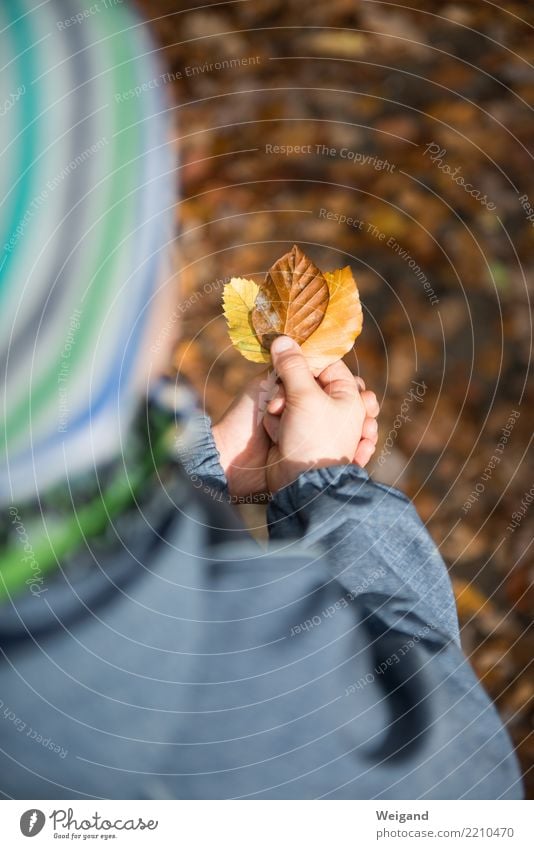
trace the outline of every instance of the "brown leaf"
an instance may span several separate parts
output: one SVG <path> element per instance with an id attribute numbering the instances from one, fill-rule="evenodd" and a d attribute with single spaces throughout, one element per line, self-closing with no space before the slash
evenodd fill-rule
<path id="1" fill-rule="evenodd" d="M 327 283 L 322 273 L 300 249 L 296 244 L 292 250 L 279 259 L 268 272 L 256 298 L 251 318 L 253 327 L 264 348 L 268 349 L 276 336 L 283 334 L 290 336 L 300 345 L 317 329 L 324 317 L 329 302 L 329 291 Z"/>

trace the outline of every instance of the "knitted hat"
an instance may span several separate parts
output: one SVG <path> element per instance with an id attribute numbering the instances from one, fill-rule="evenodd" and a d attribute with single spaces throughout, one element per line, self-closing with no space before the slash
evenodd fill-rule
<path id="1" fill-rule="evenodd" d="M 1 433 L 3 445 L 0 474 L 0 501 L 17 503 L 40 494 L 47 486 L 117 454 L 136 405 L 135 381 L 140 358 L 148 354 L 140 347 L 162 271 L 162 261 L 172 239 L 174 166 L 170 145 L 168 104 L 164 93 L 167 77 L 156 61 L 156 52 L 142 24 L 122 0 L 98 0 L 91 5 L 77 0 L 11 0 L 0 5 L 0 206 L 0 359 L 3 384 Z"/>

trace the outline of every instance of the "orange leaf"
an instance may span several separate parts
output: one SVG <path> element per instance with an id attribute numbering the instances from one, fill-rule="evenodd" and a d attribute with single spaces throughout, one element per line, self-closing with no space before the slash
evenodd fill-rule
<path id="1" fill-rule="evenodd" d="M 317 374 L 342 357 L 353 347 L 355 339 L 360 335 L 363 323 L 363 315 L 357 287 L 350 268 L 350 266 L 330 272 L 325 272 L 325 277 L 329 290 L 329 303 L 323 320 L 317 329 L 301 346 L 312 371 Z"/>
<path id="2" fill-rule="evenodd" d="M 292 250 L 279 259 L 268 272 L 255 300 L 255 306 L 252 312 L 252 324 L 256 333 L 264 348 L 269 349 L 273 339 L 282 334 L 290 336 L 301 345 L 322 323 L 328 305 L 329 293 L 326 281 L 322 273 L 300 249 L 295 245 Z"/>

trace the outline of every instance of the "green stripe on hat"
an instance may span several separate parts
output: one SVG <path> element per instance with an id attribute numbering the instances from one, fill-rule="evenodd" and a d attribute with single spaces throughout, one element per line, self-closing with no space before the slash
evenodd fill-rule
<path id="1" fill-rule="evenodd" d="M 111 122 L 107 127 L 110 138 L 103 154 L 111 159 L 107 172 L 110 176 L 102 187 L 96 187 L 94 191 L 102 191 L 102 214 L 98 221 L 90 226 L 86 237 L 94 242 L 94 265 L 83 274 L 88 282 L 87 293 L 78 307 L 82 312 L 80 327 L 69 360 L 71 380 L 75 380 L 75 371 L 79 363 L 85 366 L 92 353 L 91 346 L 95 338 L 95 328 L 104 319 L 109 300 L 115 293 L 108 283 L 120 258 L 117 245 L 133 226 L 133 209 L 126 196 L 134 189 L 135 159 L 140 150 L 139 130 L 134 126 L 137 115 L 134 100 L 110 105 L 108 113 Z M 109 57 L 111 71 L 111 84 L 107 87 L 110 94 L 130 88 L 137 80 L 130 40 L 121 36 L 126 24 L 131 24 L 132 20 L 122 7 L 112 7 L 83 23 L 91 26 L 92 44 Z M 43 373 L 37 370 L 39 380 L 23 398 L 8 410 L 5 426 L 6 439 L 10 441 L 20 432 L 26 431 L 29 419 L 35 431 L 40 429 L 39 417 L 46 414 L 46 406 L 51 400 L 54 413 L 57 407 L 58 364 L 68 331 L 66 326 L 57 338 L 57 352 L 51 356 L 50 367 Z M 117 137 L 113 136 L 120 128 L 127 128 Z M 97 72 L 96 77 L 107 76 L 107 72 Z"/>

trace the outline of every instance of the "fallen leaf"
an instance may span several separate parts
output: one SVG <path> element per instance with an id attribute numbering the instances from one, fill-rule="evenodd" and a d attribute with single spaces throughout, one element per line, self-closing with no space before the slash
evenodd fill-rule
<path id="1" fill-rule="evenodd" d="M 301 346 L 313 372 L 318 373 L 343 356 L 353 347 L 355 339 L 360 335 L 363 323 L 363 315 L 357 286 L 349 266 L 330 272 L 324 272 L 329 291 L 329 303 L 323 320 L 317 329 Z"/>
<path id="2" fill-rule="evenodd" d="M 260 285 L 252 315 L 252 325 L 264 348 L 270 349 L 271 342 L 279 335 L 288 335 L 301 345 L 316 329 L 324 318 L 329 298 L 329 290 L 323 274 L 301 250 L 295 245 L 292 250 L 276 261 L 267 274 L 264 283 Z"/>
<path id="3" fill-rule="evenodd" d="M 303 46 L 311 51 L 325 55 L 345 57 L 352 59 L 358 56 L 364 55 L 369 45 L 369 41 L 367 37 L 357 32 L 337 30 L 333 31 L 325 30 L 311 33 L 305 33 L 300 40 Z"/>
<path id="4" fill-rule="evenodd" d="M 233 278 L 224 286 L 223 299 L 224 314 L 228 324 L 228 332 L 233 345 L 245 358 L 254 362 L 263 363 L 270 362 L 270 353 L 263 348 L 252 326 L 251 319 L 252 312 L 259 289 L 254 281 L 241 278 Z"/>
<path id="5" fill-rule="evenodd" d="M 322 274 L 297 247 L 275 264 L 268 274 L 269 282 L 263 289 L 253 281 L 234 277 L 224 288 L 224 312 L 228 325 L 228 331 L 233 344 L 245 358 L 255 362 L 267 363 L 271 361 L 268 349 L 258 338 L 260 330 L 263 339 L 270 343 L 275 336 L 284 333 L 300 342 L 302 350 L 314 374 L 318 374 L 329 365 L 338 360 L 350 350 L 362 330 L 363 316 L 357 287 L 349 266 Z M 291 311 L 292 323 L 279 317 L 290 312 L 286 305 L 283 310 L 278 302 L 292 292 L 291 285 L 285 286 L 288 273 L 295 274 L 291 267 L 304 276 L 304 285 L 296 292 L 305 296 L 298 300 L 299 308 L 306 319 L 295 321 L 295 309 Z M 327 290 L 326 308 L 316 324 L 316 319 L 323 309 L 316 306 L 323 301 L 322 287 L 317 282 L 319 274 L 322 278 Z M 267 290 L 276 293 L 276 307 L 269 313 L 270 307 L 264 300 Z M 312 296 L 312 310 L 306 310 L 306 298 Z M 302 340 L 303 336 L 311 327 L 315 328 Z M 282 329 L 275 330 L 285 320 Z"/>

